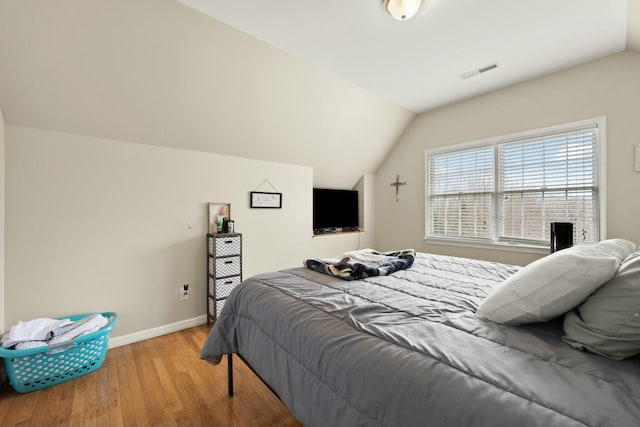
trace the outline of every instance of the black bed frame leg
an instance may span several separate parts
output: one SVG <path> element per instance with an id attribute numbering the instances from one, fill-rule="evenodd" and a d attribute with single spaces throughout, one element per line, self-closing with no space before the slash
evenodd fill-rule
<path id="1" fill-rule="evenodd" d="M 228 393 L 229 397 L 233 397 L 234 393 L 233 388 L 233 363 L 232 354 L 228 354 L 227 356 L 228 366 Z"/>

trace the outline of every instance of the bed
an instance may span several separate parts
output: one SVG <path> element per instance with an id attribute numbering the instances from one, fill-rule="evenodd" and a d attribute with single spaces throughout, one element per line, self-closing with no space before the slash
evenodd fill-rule
<path id="1" fill-rule="evenodd" d="M 507 326 L 479 318 L 474 313 L 495 287 L 519 271 L 521 267 L 470 259 L 418 253 L 411 268 L 385 276 L 345 281 L 302 267 L 258 275 L 246 280 L 232 292 L 203 347 L 201 358 L 215 364 L 220 363 L 224 355 L 238 353 L 282 400 L 296 418 L 306 426 L 581 426 L 640 426 L 640 360 L 637 356 L 620 361 L 577 350 L 560 339 L 563 333 L 562 316 L 543 322 L 519 326 Z"/>

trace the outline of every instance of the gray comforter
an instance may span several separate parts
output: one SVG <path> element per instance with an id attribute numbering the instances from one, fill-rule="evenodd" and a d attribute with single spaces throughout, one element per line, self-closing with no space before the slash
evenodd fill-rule
<path id="1" fill-rule="evenodd" d="M 224 354 L 239 352 L 278 394 L 294 415 L 306 426 L 564 426 L 640 426 L 640 359 L 615 361 L 575 350 L 560 340 L 561 321 L 520 327 L 502 326 L 474 317 L 475 309 L 493 287 L 518 270 L 513 266 L 460 258 L 437 256 L 419 253 L 411 269 L 397 272 L 392 275 L 347 282 L 303 268 L 263 274 L 247 280 L 232 292 L 202 350 L 202 358 L 218 364 Z"/>

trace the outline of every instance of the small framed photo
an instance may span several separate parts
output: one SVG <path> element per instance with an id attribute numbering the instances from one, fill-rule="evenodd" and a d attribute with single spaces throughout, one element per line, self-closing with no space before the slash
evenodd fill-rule
<path id="1" fill-rule="evenodd" d="M 275 208 L 277 209 L 282 208 L 282 193 L 263 192 L 259 192 L 252 191 L 250 194 L 250 208 Z"/>
<path id="2" fill-rule="evenodd" d="M 209 233 L 212 234 L 222 233 L 223 229 L 224 219 L 229 220 L 230 218 L 230 204 L 220 203 L 209 203 Z"/>

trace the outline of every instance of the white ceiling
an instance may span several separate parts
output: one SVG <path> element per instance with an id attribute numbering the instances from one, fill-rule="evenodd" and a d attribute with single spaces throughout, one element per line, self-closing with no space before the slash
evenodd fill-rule
<path id="1" fill-rule="evenodd" d="M 396 21 L 384 11 L 381 0 L 178 0 L 214 18 L 333 73 L 365 89 L 415 112 L 422 112 L 624 50 L 626 46 L 628 3 L 638 0 L 540 0 L 526 2 L 510 0 L 424 0 L 422 8 L 412 20 L 404 22 Z M 498 68 L 468 79 L 461 79 L 459 75 L 497 62 Z"/>

